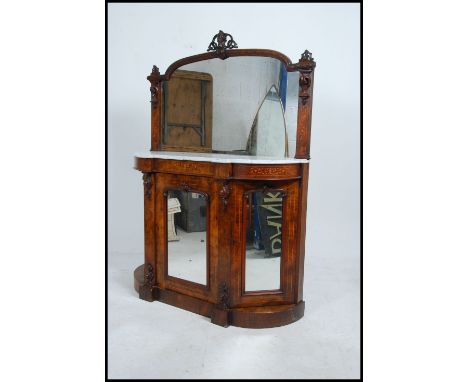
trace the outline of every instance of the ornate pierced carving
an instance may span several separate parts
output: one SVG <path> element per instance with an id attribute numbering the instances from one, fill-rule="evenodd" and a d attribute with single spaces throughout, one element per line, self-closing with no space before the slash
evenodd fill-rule
<path id="1" fill-rule="evenodd" d="M 143 285 L 140 286 L 139 293 L 139 297 L 144 300 L 150 301 L 154 301 L 152 292 L 154 281 L 154 270 L 152 264 L 148 263 L 146 265 L 145 263 L 144 274 L 144 281 Z"/>
<path id="2" fill-rule="evenodd" d="M 228 309 L 229 307 L 228 303 L 229 295 L 229 290 L 226 282 L 222 282 L 219 287 L 219 306 L 223 308 L 224 309 Z"/>
<path id="3" fill-rule="evenodd" d="M 299 61 L 313 61 L 313 58 L 311 52 L 310 52 L 306 49 L 301 55 L 301 57 Z"/>
<path id="4" fill-rule="evenodd" d="M 151 173 L 144 173 L 143 176 L 144 190 L 145 196 L 148 200 L 149 199 L 151 198 L 152 184 L 152 180 L 153 174 Z"/>
<path id="5" fill-rule="evenodd" d="M 305 72 L 301 72 L 299 82 L 300 89 L 299 96 L 302 102 L 302 105 L 306 105 L 307 102 L 310 96 L 309 91 L 309 90 L 311 83 L 311 79 L 310 74 Z"/>
<path id="6" fill-rule="evenodd" d="M 298 63 L 292 64 L 289 67 L 293 70 L 297 70 L 301 71 L 301 73 L 305 72 L 309 72 L 313 71 L 316 65 L 316 64 L 312 56 L 312 53 L 307 50 L 306 50 L 301 54 L 301 58 L 300 58 Z"/>
<path id="7" fill-rule="evenodd" d="M 211 43 L 209 45 L 207 51 L 216 51 L 219 56 L 223 59 L 227 58 L 226 49 L 238 48 L 237 44 L 231 35 L 220 30 L 213 38 Z"/>
<path id="8" fill-rule="evenodd" d="M 160 76 L 160 72 L 158 67 L 155 65 L 153 65 L 152 70 L 152 74 L 156 74 L 156 75 Z"/>
<path id="9" fill-rule="evenodd" d="M 232 189 L 228 182 L 224 182 L 222 187 L 220 191 L 219 190 L 219 195 L 221 198 L 223 205 L 224 211 L 227 207 L 228 199 L 229 199 Z"/>

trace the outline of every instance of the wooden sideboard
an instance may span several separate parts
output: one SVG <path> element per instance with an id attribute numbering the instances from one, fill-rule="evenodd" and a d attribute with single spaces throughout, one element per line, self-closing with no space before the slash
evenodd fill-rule
<path id="1" fill-rule="evenodd" d="M 160 301 L 211 318 L 212 323 L 226 327 L 230 325 L 251 328 L 264 328 L 280 326 L 294 322 L 304 315 L 303 287 L 308 177 L 313 74 L 315 64 L 309 52 L 305 51 L 297 64 L 293 64 L 285 55 L 275 51 L 260 49 L 232 49 L 237 47 L 231 36 L 220 31 L 213 39 L 208 52 L 179 60 L 170 66 L 163 76 L 155 66 L 148 79 L 151 83 L 151 151 L 135 155 L 135 168 L 143 173 L 144 194 L 144 263 L 134 271 L 134 286 L 141 299 L 148 301 Z M 298 81 L 296 153 L 295 158 L 273 158 L 203 152 L 171 152 L 162 142 L 162 83 L 169 80 L 174 71 L 185 64 L 214 59 L 224 59 L 242 56 L 254 56 L 275 58 L 290 72 L 299 71 Z M 175 276 L 168 271 L 167 208 L 168 191 L 177 190 L 200 195 L 206 203 L 206 279 L 202 282 L 195 282 Z M 278 287 L 262 290 L 247 290 L 246 285 L 246 230 L 251 221 L 251 195 L 256 192 L 269 193 L 281 201 L 281 224 L 276 228 L 282 236 Z"/>

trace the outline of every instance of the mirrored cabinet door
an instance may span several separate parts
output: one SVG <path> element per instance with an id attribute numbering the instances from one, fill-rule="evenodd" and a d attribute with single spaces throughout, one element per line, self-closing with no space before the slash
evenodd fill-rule
<path id="1" fill-rule="evenodd" d="M 284 223 L 283 202 L 285 194 L 283 190 L 268 189 L 263 190 L 252 190 L 244 194 L 245 204 L 244 210 L 245 216 L 245 278 L 244 292 L 247 292 L 279 290 L 281 286 L 281 266 L 283 254 L 283 229 Z"/>
<path id="2" fill-rule="evenodd" d="M 296 201 L 299 195 L 299 181 L 292 181 L 249 181 L 233 186 L 233 196 L 237 199 L 235 215 L 235 220 L 239 222 L 239 228 L 233 227 L 234 236 L 233 255 L 231 261 L 231 269 L 240 269 L 239 275 L 232 274 L 232 302 L 234 307 L 255 307 L 262 306 L 266 300 L 272 303 L 294 304 L 294 277 L 297 277 L 297 266 L 295 256 L 298 246 L 297 237 L 297 221 L 299 213 L 299 207 Z"/>
<path id="3" fill-rule="evenodd" d="M 187 191 L 179 189 L 171 189 L 166 192 L 167 214 L 167 265 L 168 275 L 177 278 L 193 282 L 198 284 L 207 285 L 207 213 L 208 209 L 207 196 L 205 193 L 194 191 Z"/>

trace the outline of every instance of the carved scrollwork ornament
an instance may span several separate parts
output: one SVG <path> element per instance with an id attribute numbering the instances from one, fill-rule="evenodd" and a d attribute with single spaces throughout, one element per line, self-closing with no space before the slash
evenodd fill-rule
<path id="1" fill-rule="evenodd" d="M 301 98 L 302 105 L 306 105 L 309 98 L 310 97 L 309 90 L 311 84 L 311 80 L 310 73 L 306 72 L 301 72 L 299 80 L 300 91 L 299 94 L 300 100 Z"/>
<path id="2" fill-rule="evenodd" d="M 305 50 L 301 55 L 299 62 L 291 65 L 290 68 L 294 70 L 298 70 L 302 72 L 309 72 L 313 71 L 316 65 L 316 64 L 312 56 L 312 53 L 307 50 Z"/>
<path id="3" fill-rule="evenodd" d="M 159 81 L 162 77 L 160 73 L 159 68 L 155 65 L 153 65 L 151 73 L 147 78 L 152 84 Z"/>
<path id="4" fill-rule="evenodd" d="M 145 196 L 148 200 L 149 199 L 151 198 L 152 182 L 152 173 L 144 173 L 143 176 L 144 190 Z"/>
<path id="5" fill-rule="evenodd" d="M 152 99 L 156 97 L 157 99 L 158 92 L 158 88 L 155 86 L 151 86 L 150 89 L 151 94 L 152 98 Z"/>
<path id="6" fill-rule="evenodd" d="M 151 83 L 154 86 L 163 79 L 163 76 L 161 76 L 159 69 L 156 65 L 153 65 L 151 73 L 147 78 Z"/>
<path id="7" fill-rule="evenodd" d="M 225 33 L 221 30 L 219 30 L 218 34 L 215 35 L 212 40 L 208 47 L 207 51 L 216 51 L 219 57 L 223 59 L 227 58 L 226 50 L 231 49 L 238 48 L 238 46 L 231 34 Z"/>
<path id="8" fill-rule="evenodd" d="M 152 70 L 151 74 L 146 78 L 150 81 L 151 85 L 150 89 L 151 95 L 151 102 L 153 107 L 156 107 L 158 105 L 160 93 L 160 86 L 161 82 L 160 82 L 162 77 L 160 74 L 159 68 L 155 65 L 154 64 Z"/>
<path id="9" fill-rule="evenodd" d="M 228 182 L 224 182 L 222 187 L 220 191 L 219 192 L 223 205 L 224 210 L 227 208 L 228 200 L 230 196 L 232 189 Z"/>

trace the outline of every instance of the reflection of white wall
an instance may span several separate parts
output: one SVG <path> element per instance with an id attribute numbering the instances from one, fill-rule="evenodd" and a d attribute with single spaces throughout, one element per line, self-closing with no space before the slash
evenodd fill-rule
<path id="1" fill-rule="evenodd" d="M 209 73 L 213 76 L 213 129 L 212 144 L 214 150 L 244 150 L 246 145 L 252 124 L 258 109 L 272 85 L 278 86 L 281 61 L 272 58 L 256 57 L 233 57 L 226 60 L 215 59 L 189 64 L 179 69 L 198 71 Z"/>

